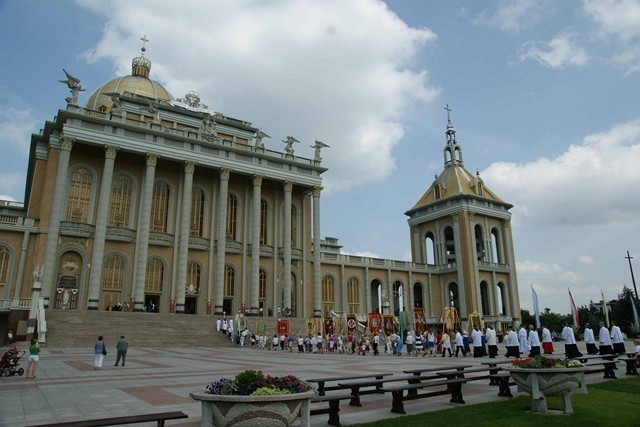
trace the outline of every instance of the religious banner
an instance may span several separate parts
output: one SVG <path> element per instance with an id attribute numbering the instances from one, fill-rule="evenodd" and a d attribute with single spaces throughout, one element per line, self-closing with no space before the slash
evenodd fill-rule
<path id="1" fill-rule="evenodd" d="M 426 323 L 424 315 L 424 308 L 414 308 L 413 311 L 414 320 L 415 328 L 417 333 L 421 333 L 425 331 L 426 327 Z"/>
<path id="2" fill-rule="evenodd" d="M 324 334 L 328 336 L 329 335 L 333 335 L 334 333 L 334 322 L 332 318 L 325 318 L 324 321 Z"/>
<path id="3" fill-rule="evenodd" d="M 287 320 L 278 320 L 277 327 L 278 334 L 282 335 L 283 334 L 288 335 L 289 333 L 289 321 Z"/>
<path id="4" fill-rule="evenodd" d="M 354 333 L 356 330 L 357 323 L 357 319 L 355 314 L 348 314 L 347 317 L 347 332 L 350 333 Z"/>
<path id="5" fill-rule="evenodd" d="M 310 336 L 314 334 L 314 320 L 312 319 L 307 319 L 305 322 L 305 327 L 306 335 Z"/>
<path id="6" fill-rule="evenodd" d="M 212 310 L 211 302 L 209 301 L 208 300 L 207 305 L 206 314 L 210 315 Z"/>
<path id="7" fill-rule="evenodd" d="M 380 314 L 376 312 L 377 313 L 369 313 L 369 326 L 370 332 L 374 334 L 379 332 L 382 323 Z"/>
<path id="8" fill-rule="evenodd" d="M 394 316 L 392 315 L 383 315 L 383 329 L 386 335 L 390 335 L 394 333 L 395 332 L 394 323 Z"/>
<path id="9" fill-rule="evenodd" d="M 259 336 L 260 335 L 266 335 L 266 324 L 263 322 L 257 322 L 256 325 L 256 330 Z"/>
<path id="10" fill-rule="evenodd" d="M 174 299 L 170 299 L 169 307 L 169 311 L 170 313 L 174 313 L 175 312 L 176 304 L 176 300 Z"/>

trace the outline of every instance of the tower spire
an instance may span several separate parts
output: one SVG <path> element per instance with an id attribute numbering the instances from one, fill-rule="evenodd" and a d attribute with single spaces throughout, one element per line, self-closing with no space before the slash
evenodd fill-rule
<path id="1" fill-rule="evenodd" d="M 142 41 L 141 54 L 140 56 L 134 58 L 132 62 L 132 76 L 139 76 L 149 78 L 150 71 L 151 65 L 151 61 L 145 57 L 146 48 L 145 44 L 149 42 L 149 39 L 145 35 L 139 39 Z"/>
<path id="2" fill-rule="evenodd" d="M 445 134 L 446 136 L 446 145 L 444 149 L 444 163 L 445 167 L 449 167 L 453 165 L 458 165 L 463 166 L 462 155 L 462 150 L 456 140 L 456 132 L 451 120 L 451 112 L 452 110 L 447 103 L 444 109 L 447 111 L 447 126 Z"/>

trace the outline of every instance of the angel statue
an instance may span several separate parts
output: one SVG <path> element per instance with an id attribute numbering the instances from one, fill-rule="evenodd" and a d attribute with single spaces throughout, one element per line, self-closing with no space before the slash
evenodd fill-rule
<path id="1" fill-rule="evenodd" d="M 60 80 L 59 82 L 67 84 L 67 85 L 72 95 L 73 96 L 65 98 L 65 99 L 68 104 L 72 104 L 77 105 L 78 101 L 78 92 L 86 90 L 82 88 L 80 79 L 76 78 L 71 75 L 64 69 L 63 70 L 67 78 L 67 80 Z"/>
<path id="2" fill-rule="evenodd" d="M 148 106 L 148 110 L 151 114 L 153 118 L 153 122 L 156 123 L 160 123 L 160 119 L 159 102 L 155 100 L 146 99 Z"/>
<path id="3" fill-rule="evenodd" d="M 259 129 L 256 133 L 254 146 L 257 148 L 264 148 L 264 144 L 262 143 L 262 139 L 265 138 L 271 138 L 271 137 Z"/>
<path id="4" fill-rule="evenodd" d="M 116 92 L 112 92 L 108 93 L 105 93 L 105 95 L 110 97 L 112 101 L 112 105 L 111 110 L 112 113 L 120 113 L 121 111 L 120 94 Z"/>
<path id="5" fill-rule="evenodd" d="M 202 123 L 200 127 L 200 135 L 202 139 L 209 141 L 214 142 L 219 139 L 217 131 L 217 124 L 214 115 L 206 115 L 203 119 Z"/>
<path id="6" fill-rule="evenodd" d="M 320 154 L 322 148 L 329 148 L 330 146 L 320 141 L 316 140 L 314 145 L 309 147 L 316 149 L 315 150 L 314 160 L 318 162 L 322 160 L 322 158 Z"/>
<path id="7" fill-rule="evenodd" d="M 283 141 L 285 144 L 285 150 L 287 154 L 292 155 L 294 154 L 293 143 L 299 143 L 300 141 L 291 136 L 287 136 L 287 139 Z"/>

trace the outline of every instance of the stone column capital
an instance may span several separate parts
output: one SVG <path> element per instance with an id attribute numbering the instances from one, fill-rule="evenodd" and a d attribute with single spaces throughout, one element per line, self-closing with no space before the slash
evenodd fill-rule
<path id="1" fill-rule="evenodd" d="M 225 180 L 229 180 L 231 171 L 230 169 L 221 169 L 220 172 L 220 179 Z"/>
<path id="2" fill-rule="evenodd" d="M 105 158 L 110 159 L 115 159 L 118 149 L 117 147 L 108 145 L 106 146 L 105 147 Z"/>
<path id="3" fill-rule="evenodd" d="M 60 139 L 61 150 L 70 151 L 71 151 L 72 147 L 75 142 L 75 138 L 64 136 L 63 135 Z"/>
<path id="4" fill-rule="evenodd" d="M 184 165 L 184 169 L 186 174 L 193 174 L 195 170 L 196 162 L 190 161 L 185 161 Z"/>
<path id="5" fill-rule="evenodd" d="M 157 164 L 158 156 L 156 155 L 157 154 L 147 153 L 146 158 L 146 163 L 147 167 L 155 167 Z"/>
<path id="6" fill-rule="evenodd" d="M 284 191 L 287 192 L 292 192 L 293 187 L 293 183 L 290 181 L 285 181 L 284 184 Z"/>
<path id="7" fill-rule="evenodd" d="M 254 175 L 253 178 L 253 186 L 260 186 L 262 185 L 262 181 L 264 177 L 259 175 Z"/>
<path id="8" fill-rule="evenodd" d="M 314 187 L 312 191 L 313 198 L 314 197 L 320 197 L 321 193 L 321 192 L 323 189 L 323 187 Z"/>

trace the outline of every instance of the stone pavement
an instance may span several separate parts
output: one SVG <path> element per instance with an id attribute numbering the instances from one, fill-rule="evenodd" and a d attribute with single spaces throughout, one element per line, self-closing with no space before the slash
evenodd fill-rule
<path id="1" fill-rule="evenodd" d="M 293 374 L 305 378 L 363 373 L 390 372 L 401 374 L 403 370 L 417 367 L 450 366 L 465 364 L 478 364 L 489 359 L 393 356 L 389 355 L 367 356 L 330 354 L 303 354 L 263 350 L 233 346 L 213 348 L 137 348 L 130 343 L 126 367 L 115 367 L 115 343 L 108 343 L 108 351 L 102 370 L 93 370 L 93 348 L 59 348 L 43 347 L 35 379 L 26 380 L 25 376 L 0 377 L 0 426 L 32 426 L 47 423 L 180 410 L 189 415 L 189 419 L 166 422 L 170 425 L 198 426 L 201 418 L 200 405 L 189 397 L 189 392 L 201 390 L 212 380 L 224 376 L 230 377 L 246 369 L 257 369 L 273 375 Z M 375 394 L 362 397 L 363 406 L 359 408 L 349 406 L 346 401 L 341 402 L 340 418 L 344 426 L 399 416 L 390 412 L 392 396 Z M 462 386 L 466 404 L 471 404 L 505 399 L 497 395 L 497 387 L 488 385 L 488 381 L 476 381 Z M 438 397 L 405 402 L 408 415 L 458 406 L 449 402 L 449 396 Z M 328 415 L 312 416 L 312 426 L 327 426 Z M 602 381 L 602 375 L 594 374 L 587 377 L 588 383 Z M 21 366 L 26 369 L 27 357 L 21 359 Z M 561 343 L 555 343 L 556 353 L 562 348 Z M 622 365 L 618 377 L 625 376 Z M 6 350 L 0 347 L 0 356 Z M 19 348 L 27 349 L 23 343 Z"/>

